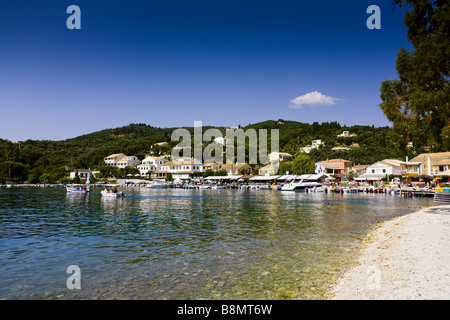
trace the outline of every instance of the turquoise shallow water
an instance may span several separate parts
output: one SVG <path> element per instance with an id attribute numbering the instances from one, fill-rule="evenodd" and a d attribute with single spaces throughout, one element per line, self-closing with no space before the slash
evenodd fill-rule
<path id="1" fill-rule="evenodd" d="M 0 298 L 5 299 L 321 299 L 331 283 L 345 271 L 368 230 L 374 223 L 415 211 L 420 207 L 433 206 L 432 198 L 409 198 L 380 194 L 334 194 L 282 192 L 265 190 L 191 190 L 177 189 L 155 190 L 134 188 L 124 189 L 126 196 L 122 199 L 102 199 L 99 188 L 87 195 L 70 195 L 63 188 L 42 189 L 0 189 Z M 69 275 L 66 270 L 69 265 L 78 265 L 81 271 L 81 290 L 69 290 L 65 284 Z"/>

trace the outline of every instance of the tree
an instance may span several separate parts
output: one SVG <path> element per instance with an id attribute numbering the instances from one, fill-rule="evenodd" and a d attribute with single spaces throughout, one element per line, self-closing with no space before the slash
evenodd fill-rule
<path id="1" fill-rule="evenodd" d="M 404 23 L 408 29 L 407 36 L 415 49 L 409 51 L 403 47 L 397 55 L 396 64 L 396 69 L 399 76 L 399 80 L 386 80 L 381 83 L 381 108 L 388 119 L 393 122 L 395 132 L 400 133 L 400 139 L 397 143 L 397 147 L 406 155 L 406 146 L 409 141 L 417 140 L 434 146 L 435 151 L 444 151 L 449 144 L 450 110 L 450 90 L 449 86 L 450 70 L 450 7 L 448 0 L 394 0 L 394 4 L 401 5 L 405 3 L 412 5 L 413 9 L 405 14 Z"/>
<path id="2" fill-rule="evenodd" d="M 293 160 L 291 168 L 292 170 L 292 174 L 298 175 L 305 174 L 310 174 L 314 173 L 315 168 L 315 164 L 307 154 L 300 154 Z"/>
<path id="3" fill-rule="evenodd" d="M 13 181 L 18 182 L 25 181 L 26 178 L 28 173 L 27 171 L 27 167 L 21 163 L 10 161 L 6 161 L 4 162 L 0 162 L 0 181 Z"/>
<path id="4" fill-rule="evenodd" d="M 287 174 L 288 172 L 291 173 L 292 171 L 292 162 L 282 161 L 284 162 L 280 162 L 278 173 L 279 174 Z"/>

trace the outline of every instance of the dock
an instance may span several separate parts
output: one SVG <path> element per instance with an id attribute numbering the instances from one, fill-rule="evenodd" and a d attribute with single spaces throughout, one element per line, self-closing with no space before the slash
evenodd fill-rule
<path id="1" fill-rule="evenodd" d="M 436 192 L 431 191 L 419 190 L 415 189 L 417 188 L 401 188 L 400 191 L 400 196 L 407 197 L 434 197 L 434 196 Z"/>

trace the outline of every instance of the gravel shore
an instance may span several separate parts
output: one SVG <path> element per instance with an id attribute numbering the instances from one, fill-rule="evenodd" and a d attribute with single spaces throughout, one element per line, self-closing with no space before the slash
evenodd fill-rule
<path id="1" fill-rule="evenodd" d="M 354 267 L 349 270 L 334 288 L 330 295 L 331 299 L 350 300 L 445 300 L 450 299 L 450 204 L 449 205 L 435 206 L 385 222 L 373 230 L 369 236 Z"/>

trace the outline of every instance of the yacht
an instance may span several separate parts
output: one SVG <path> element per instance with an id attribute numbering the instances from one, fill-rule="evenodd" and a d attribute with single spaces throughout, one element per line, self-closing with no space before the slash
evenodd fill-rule
<path id="1" fill-rule="evenodd" d="M 322 184 L 314 181 L 306 181 L 303 179 L 299 180 L 301 181 L 295 181 L 291 183 L 287 184 L 286 184 L 279 190 L 284 191 L 305 191 L 309 189 L 318 188 L 322 186 Z"/>
<path id="2" fill-rule="evenodd" d="M 165 182 L 157 180 L 153 180 L 152 184 L 147 185 L 147 188 L 154 189 L 163 189 L 168 187 L 168 184 Z"/>

